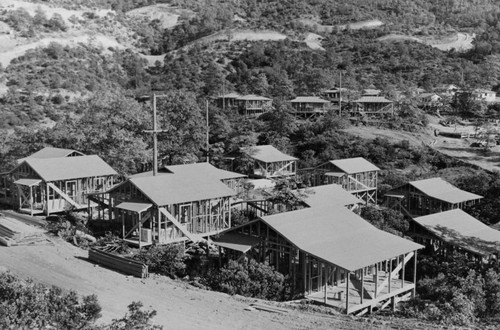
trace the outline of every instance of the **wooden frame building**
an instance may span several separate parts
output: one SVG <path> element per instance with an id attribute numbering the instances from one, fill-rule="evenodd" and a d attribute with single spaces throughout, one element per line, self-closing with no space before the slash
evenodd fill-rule
<path id="1" fill-rule="evenodd" d="M 189 241 L 198 241 L 209 235 L 213 235 L 231 227 L 231 197 L 237 193 L 227 185 L 244 176 L 237 173 L 220 170 L 207 163 L 184 165 L 168 166 L 155 176 L 150 172 L 131 176 L 128 180 L 108 191 L 110 208 L 110 219 L 119 220 L 122 224 L 122 237 L 127 242 L 140 247 L 155 244 L 166 244 Z"/>
<path id="2" fill-rule="evenodd" d="M 260 146 L 255 146 L 243 148 L 240 149 L 242 153 L 246 155 L 251 161 L 251 165 L 252 169 L 249 175 L 256 178 L 266 178 L 268 179 L 287 176 L 295 176 L 297 169 L 297 158 L 287 155 L 270 145 L 262 145 Z"/>
<path id="3" fill-rule="evenodd" d="M 316 96 L 300 96 L 290 101 L 291 106 L 293 110 L 294 115 L 301 118 L 312 118 L 326 113 L 331 106 L 331 102 Z"/>
<path id="4" fill-rule="evenodd" d="M 354 105 L 350 112 L 350 117 L 355 117 L 376 118 L 376 119 L 390 116 L 391 118 L 394 114 L 394 106 L 393 102 L 381 96 L 364 96 L 354 101 L 353 100 Z"/>
<path id="5" fill-rule="evenodd" d="M 233 92 L 219 96 L 215 99 L 218 106 L 222 108 L 226 108 L 229 107 L 237 109 L 241 114 L 250 117 L 255 117 L 260 115 L 272 109 L 272 99 L 265 97 L 257 95 L 250 94 L 246 95 L 241 95 L 237 93 Z"/>
<path id="6" fill-rule="evenodd" d="M 377 204 L 377 194 L 378 176 L 379 168 L 368 161 L 361 157 L 333 160 L 319 166 L 312 170 L 312 175 L 311 180 L 313 185 L 332 184 L 339 184 L 344 189 L 367 203 Z"/>
<path id="7" fill-rule="evenodd" d="M 9 205 L 22 212 L 32 214 L 43 214 L 47 215 L 71 209 L 86 209 L 90 203 L 88 196 L 94 193 L 106 191 L 114 185 L 114 181 L 118 174 L 97 155 L 86 156 L 51 158 L 26 158 L 10 172 L 3 175 L 0 186 L 0 201 Z"/>
<path id="8" fill-rule="evenodd" d="M 481 260 L 487 260 L 491 258 L 498 260 L 500 252 L 500 231 L 492 228 L 481 222 L 460 209 L 459 208 L 414 218 L 410 225 L 409 235 L 413 237 L 416 241 L 426 246 L 434 253 L 446 254 L 456 250 Z"/>
<path id="9" fill-rule="evenodd" d="M 389 191 L 385 195 L 385 203 L 387 207 L 397 210 L 411 217 L 426 215 L 454 209 L 461 209 L 466 206 L 476 205 L 483 197 L 469 192 L 464 191 L 456 187 L 440 178 L 431 178 L 423 180 L 413 181 Z"/>
<path id="10" fill-rule="evenodd" d="M 243 254 L 263 262 L 267 262 L 280 272 L 292 278 L 292 292 L 342 310 L 346 313 L 364 314 L 376 308 L 384 308 L 415 295 L 416 265 L 416 255 L 420 245 L 377 229 L 363 219 L 341 205 L 323 205 L 267 216 L 232 229 L 217 237 L 213 237 L 214 243 L 227 253 Z M 407 267 L 408 262 L 413 258 L 413 267 Z"/>

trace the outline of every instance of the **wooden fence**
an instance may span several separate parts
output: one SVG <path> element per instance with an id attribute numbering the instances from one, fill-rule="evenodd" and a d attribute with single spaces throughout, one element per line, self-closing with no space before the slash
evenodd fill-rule
<path id="1" fill-rule="evenodd" d="M 143 278 L 148 277 L 148 266 L 138 261 L 119 256 L 115 254 L 103 251 L 96 249 L 90 249 L 88 259 L 93 262 L 97 263 L 108 268 L 121 272 L 128 275 L 132 275 L 136 277 Z"/>

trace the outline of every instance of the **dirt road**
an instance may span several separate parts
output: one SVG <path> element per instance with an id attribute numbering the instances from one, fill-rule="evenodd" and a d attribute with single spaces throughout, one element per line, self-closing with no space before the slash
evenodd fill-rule
<path id="1" fill-rule="evenodd" d="M 132 278 L 87 262 L 87 252 L 71 245 L 57 238 L 53 238 L 54 246 L 34 246 L 0 247 L 0 266 L 24 277 L 31 277 L 37 281 L 75 291 L 83 295 L 96 294 L 103 309 L 100 322 L 108 322 L 114 318 L 119 318 L 126 313 L 128 304 L 133 301 L 142 301 L 145 309 L 158 311 L 157 316 L 153 319 L 154 323 L 164 325 L 166 329 L 357 329 L 366 328 L 366 320 L 361 319 L 356 321 L 342 315 L 329 315 L 318 313 L 311 313 L 290 309 L 290 313 L 285 315 L 243 310 L 254 300 L 240 297 L 233 297 L 225 294 L 198 289 L 179 281 L 174 281 L 168 278 L 154 275 L 146 279 Z M 382 324 L 378 325 L 370 324 L 370 328 L 379 329 L 385 328 Z"/>

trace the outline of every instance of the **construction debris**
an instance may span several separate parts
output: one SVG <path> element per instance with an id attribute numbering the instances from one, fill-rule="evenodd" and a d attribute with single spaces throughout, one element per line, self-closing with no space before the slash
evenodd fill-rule
<path id="1" fill-rule="evenodd" d="M 89 250 L 89 253 L 88 257 L 90 261 L 95 262 L 101 265 L 128 275 L 132 275 L 136 277 L 143 278 L 148 277 L 148 266 L 138 261 L 119 256 L 115 254 L 99 250 L 94 248 Z"/>
<path id="2" fill-rule="evenodd" d="M 47 244 L 51 242 L 45 235 L 42 229 L 27 225 L 15 219 L 8 217 L 0 216 L 0 243 L 5 246 L 28 245 L 34 245 Z"/>
<path id="3" fill-rule="evenodd" d="M 272 313 L 285 314 L 289 313 L 290 312 L 286 309 L 273 306 L 265 305 L 263 304 L 253 303 L 248 307 L 253 308 L 259 310 L 270 312 Z"/>

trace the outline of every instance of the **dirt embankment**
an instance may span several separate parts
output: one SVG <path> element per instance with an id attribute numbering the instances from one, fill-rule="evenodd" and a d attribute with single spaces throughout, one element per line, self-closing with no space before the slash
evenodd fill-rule
<path id="1" fill-rule="evenodd" d="M 244 311 L 254 300 L 195 288 L 180 281 L 175 281 L 165 277 L 153 275 L 146 279 L 133 278 L 95 265 L 87 261 L 87 252 L 63 241 L 56 237 L 53 246 L 30 246 L 0 247 L 0 263 L 2 270 L 7 269 L 23 277 L 29 277 L 44 284 L 55 285 L 68 290 L 73 290 L 83 295 L 96 294 L 103 309 L 100 321 L 104 323 L 123 316 L 127 310 L 127 305 L 134 301 L 141 301 L 144 305 L 144 309 L 157 311 L 157 315 L 153 320 L 155 324 L 163 325 L 167 329 L 367 329 L 385 329 L 389 328 L 408 329 L 421 329 L 432 328 L 414 320 L 410 322 L 406 320 L 377 318 L 355 318 L 337 314 L 332 315 L 290 308 L 288 314 L 277 314 L 255 311 Z"/>

